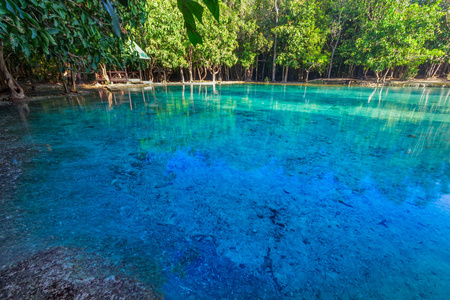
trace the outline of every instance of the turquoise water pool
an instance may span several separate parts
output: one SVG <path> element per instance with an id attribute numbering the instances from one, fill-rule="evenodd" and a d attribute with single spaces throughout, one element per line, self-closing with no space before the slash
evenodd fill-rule
<path id="1" fill-rule="evenodd" d="M 0 118 L 14 113 L 14 120 L 5 125 L 9 133 L 21 137 L 7 146 L 27 148 L 27 154 L 8 158 L 22 170 L 15 191 L 3 199 L 0 214 L 0 266 L 7 266 L 48 248 L 60 246 L 95 253 L 118 268 L 122 273 L 154 289 L 169 299 L 445 299 L 450 292 L 450 90 L 437 88 L 367 88 L 259 85 L 226 85 L 222 86 L 177 86 L 110 94 L 102 92 L 92 96 L 29 103 L 29 112 L 16 113 L 14 109 L 0 108 Z"/>

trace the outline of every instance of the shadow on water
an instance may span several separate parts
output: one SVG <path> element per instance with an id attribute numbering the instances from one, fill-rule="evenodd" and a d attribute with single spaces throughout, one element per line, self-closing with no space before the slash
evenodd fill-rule
<path id="1" fill-rule="evenodd" d="M 48 247 L 82 248 L 102 257 L 129 276 L 157 289 L 169 299 L 189 298 L 202 299 L 267 299 L 299 297 L 333 298 L 338 297 L 376 299 L 389 297 L 412 298 L 418 295 L 438 298 L 450 292 L 445 283 L 450 275 L 450 250 L 448 218 L 450 123 L 450 93 L 444 89 L 356 88 L 233 85 L 229 86 L 183 86 L 111 93 L 100 91 L 98 97 L 81 97 L 32 103 L 19 114 L 27 128 L 16 122 L 7 125 L 8 129 L 34 148 L 37 154 L 23 169 L 15 200 L 7 203 L 1 211 L 2 266 Z"/>

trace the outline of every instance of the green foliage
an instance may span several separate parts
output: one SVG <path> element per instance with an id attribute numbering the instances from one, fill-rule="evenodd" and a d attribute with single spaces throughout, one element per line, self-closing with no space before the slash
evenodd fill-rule
<path id="1" fill-rule="evenodd" d="M 312 0 L 302 1 L 304 0 L 294 0 L 287 2 L 286 13 L 281 25 L 272 30 L 278 34 L 282 42 L 281 49 L 277 59 L 278 64 L 288 67 L 297 68 L 301 67 L 305 68 L 309 71 L 315 69 L 321 71 L 325 68 L 328 61 L 328 54 L 324 49 L 327 33 L 326 28 L 320 28 L 319 20 L 323 17 L 323 12 L 316 1 Z"/>
<path id="2" fill-rule="evenodd" d="M 271 72 L 274 43 L 274 35 L 277 34 L 277 65 L 302 72 L 320 74 L 334 65 L 335 74 L 353 76 L 356 65 L 383 80 L 390 71 L 395 70 L 398 76 L 411 77 L 428 68 L 431 75 L 436 74 L 436 70 L 445 71 L 450 57 L 450 31 L 447 2 L 435 1 L 377 0 L 277 0 L 279 10 L 277 23 L 273 0 L 244 1 L 240 0 L 201 0 L 24 0 L 0 0 L 0 39 L 9 60 L 13 60 L 24 69 L 41 68 L 47 70 L 96 70 L 100 64 L 119 69 L 125 67 L 153 71 L 158 68 L 169 72 L 185 68 L 194 69 L 212 74 L 225 70 L 237 79 L 252 78 L 256 68 L 260 80 Z M 143 61 L 128 47 L 134 41 L 153 59 Z"/>

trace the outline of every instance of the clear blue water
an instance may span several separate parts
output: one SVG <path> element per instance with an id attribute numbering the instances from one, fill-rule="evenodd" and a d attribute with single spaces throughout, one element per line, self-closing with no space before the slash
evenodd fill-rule
<path id="1" fill-rule="evenodd" d="M 63 246 L 95 253 L 118 266 L 125 274 L 157 290 L 168 299 L 435 299 L 446 299 L 450 291 L 450 90 L 437 88 L 370 88 L 252 85 L 227 85 L 223 86 L 161 87 L 151 90 L 114 93 L 29 103 L 30 113 L 6 125 L 9 132 L 22 138 L 11 143 L 31 149 L 28 159 L 10 158 L 23 169 L 14 194 L 3 201 L 0 213 L 0 266 L 6 266 L 48 247 Z M 11 109 L 0 108 L 0 117 L 11 114 Z"/>

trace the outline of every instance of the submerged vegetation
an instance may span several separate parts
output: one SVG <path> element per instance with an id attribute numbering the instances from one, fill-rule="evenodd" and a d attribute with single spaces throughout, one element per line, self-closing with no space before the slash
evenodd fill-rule
<path id="1" fill-rule="evenodd" d="M 214 80 L 305 81 L 312 77 L 375 77 L 379 82 L 391 78 L 412 78 L 418 75 L 428 77 L 446 76 L 449 72 L 450 34 L 447 1 L 413 0 L 226 0 L 222 2 L 215 0 L 194 1 L 186 0 L 94 0 L 55 0 L 0 0 L 0 89 L 10 89 L 13 97 L 23 97 L 24 93 L 17 81 L 62 81 L 67 91 L 74 91 L 77 74 L 99 72 L 108 80 L 107 70 L 140 70 L 146 80 L 167 81 L 171 75 L 177 80 L 188 81 L 210 79 Z M 136 42 L 152 59 L 141 61 L 132 46 Z"/>

